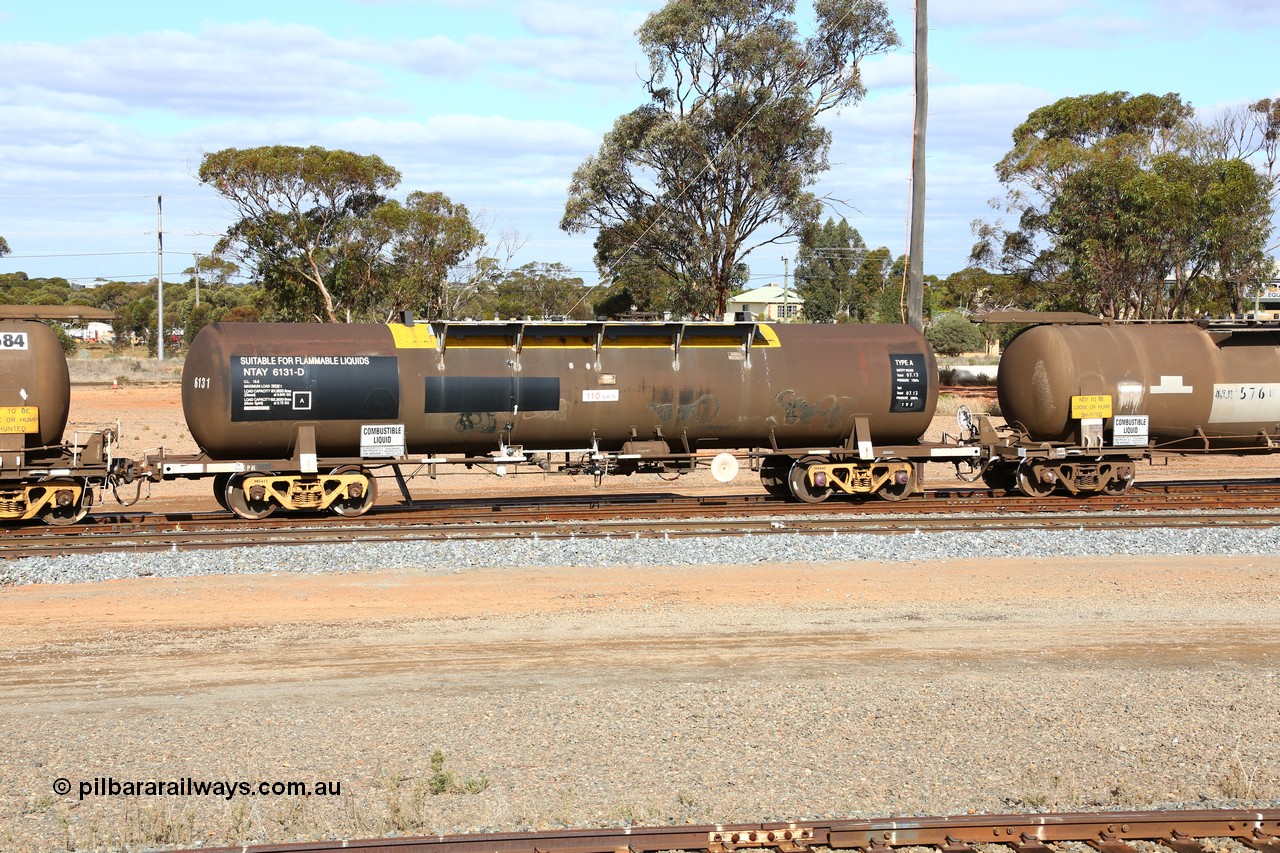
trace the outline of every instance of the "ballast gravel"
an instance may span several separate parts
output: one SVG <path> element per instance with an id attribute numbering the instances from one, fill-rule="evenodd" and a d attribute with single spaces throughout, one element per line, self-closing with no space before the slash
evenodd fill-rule
<path id="1" fill-rule="evenodd" d="M 138 850 L 388 835 L 984 812 L 1157 808 L 1280 808 L 1280 609 L 1277 528 L 1092 531 L 1065 529 L 934 534 L 473 541 L 279 547 L 35 559 L 0 563 L 0 581 L 14 598 L 37 593 L 90 611 L 97 600 L 86 589 L 15 589 L 131 578 L 369 573 L 368 585 L 426 576 L 449 588 L 483 570 L 498 574 L 502 588 L 482 614 L 181 627 L 182 613 L 207 601 L 203 582 L 156 583 L 179 619 L 140 630 L 101 629 L 12 639 L 0 656 L 0 850 Z M 703 576 L 701 599 L 652 597 L 607 607 L 519 612 L 507 605 L 542 567 L 616 567 L 643 587 L 666 571 Z M 899 596 L 871 603 L 818 598 L 799 586 L 783 600 L 725 604 L 713 591 L 751 570 L 778 575 L 778 564 L 806 564 L 806 581 L 834 577 L 833 559 Z M 114 779 L 340 782 L 341 796 L 78 796 L 79 784 Z M 1025 597 L 1018 587 L 1048 580 L 1078 564 L 1079 595 Z M 897 582 L 909 563 L 925 583 L 973 585 L 932 597 Z M 1137 569 L 1180 557 L 1187 581 Z M 236 593 L 247 597 L 276 579 L 246 576 Z M 600 592 L 589 580 L 570 589 L 584 603 Z M 68 796 L 50 790 L 58 777 L 76 783 Z M 983 571 L 947 571 L 977 561 Z"/>
<path id="2" fill-rule="evenodd" d="M 1217 527 L 1120 531 L 1083 530 L 1065 526 L 1052 530 L 983 531 L 962 534 L 940 533 L 731 536 L 708 538 L 631 539 L 626 538 L 541 539 L 532 537 L 479 541 L 461 539 L 439 542 L 380 543 L 375 547 L 332 545 L 243 548 L 32 558 L 0 563 L 0 586 L 45 583 L 84 583 L 135 577 L 186 577 L 217 574 L 296 572 L 355 572 L 394 568 L 416 568 L 428 574 L 447 574 L 471 568 L 572 566 L 675 566 L 688 565 L 829 562 L 834 554 L 848 561 L 892 562 L 933 560 L 1111 556 L 1270 555 L 1280 552 L 1280 528 L 1243 528 Z"/>

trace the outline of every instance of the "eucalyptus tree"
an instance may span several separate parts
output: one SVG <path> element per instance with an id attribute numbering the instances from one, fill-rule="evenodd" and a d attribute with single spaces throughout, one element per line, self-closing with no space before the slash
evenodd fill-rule
<path id="1" fill-rule="evenodd" d="M 561 227 L 570 233 L 596 229 L 596 262 L 604 280 L 613 283 L 634 254 L 672 281 L 681 298 L 699 313 L 722 314 L 737 265 L 753 250 L 767 244 L 813 238 L 823 203 L 809 188 L 827 168 L 831 135 L 818 121 L 824 113 L 855 104 L 866 94 L 859 63 L 900 44 L 881 0 L 815 0 L 811 35 L 803 38 L 794 19 L 794 0 L 672 0 L 648 17 L 636 34 L 650 64 L 645 86 L 649 102 L 618 118 L 596 154 L 582 163 L 572 178 Z"/>
<path id="2" fill-rule="evenodd" d="M 401 174 L 378 157 L 316 147 L 268 146 L 246 149 L 226 149 L 204 155 L 198 173 L 201 183 L 209 185 L 232 204 L 239 217 L 215 246 L 215 253 L 235 260 L 257 273 L 276 301 L 294 317 L 309 315 L 328 322 L 351 319 L 369 295 L 363 265 L 367 258 L 352 266 L 354 249 L 368 245 L 363 225 L 386 199 L 384 193 L 398 185 Z"/>
<path id="3" fill-rule="evenodd" d="M 377 233 L 384 229 L 388 256 L 387 283 L 382 299 L 385 312 L 393 313 L 410 308 L 423 316 L 433 319 L 449 316 L 446 286 L 452 270 L 485 245 L 485 236 L 476 226 L 466 206 L 452 201 L 442 192 L 414 192 L 409 194 L 404 204 L 390 202 L 376 210 L 373 217 L 378 227 L 372 230 Z"/>
<path id="4" fill-rule="evenodd" d="M 1239 293 L 1261 274 L 1271 215 L 1270 180 L 1241 158 L 1205 152 L 1191 106 L 1175 94 L 1131 96 L 1123 91 L 1066 98 L 1034 111 L 1013 132 L 1013 147 L 996 166 L 996 174 L 1008 191 L 1006 211 L 1018 215 L 1017 227 L 1007 231 L 999 223 L 975 222 L 978 239 L 971 261 L 1017 275 L 1040 292 L 1046 306 L 1076 308 L 1114 318 L 1171 317 L 1238 304 Z"/>
<path id="5" fill-rule="evenodd" d="M 859 232 L 843 219 L 838 223 L 829 218 L 818 231 L 811 244 L 802 246 L 797 254 L 795 275 L 796 289 L 804 300 L 804 313 L 807 320 L 814 322 L 828 322 L 841 318 L 865 320 L 868 301 L 859 289 L 856 275 L 867 255 L 867 247 Z"/>

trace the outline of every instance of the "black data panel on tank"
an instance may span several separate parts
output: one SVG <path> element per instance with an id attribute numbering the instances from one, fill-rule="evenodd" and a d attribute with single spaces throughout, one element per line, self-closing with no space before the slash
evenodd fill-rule
<path id="1" fill-rule="evenodd" d="M 254 356 L 232 355 L 231 360 L 232 422 L 296 420 L 378 420 L 398 418 L 400 409 L 398 361 L 395 356 L 298 356 L 282 355 Z"/>
<path id="2" fill-rule="evenodd" d="M 560 405 L 560 379 L 556 377 L 430 376 L 425 378 L 425 413 L 441 413 L 557 411 Z"/>
<path id="3" fill-rule="evenodd" d="M 925 355 L 917 353 L 908 354 L 890 354 L 890 365 L 893 377 L 893 394 L 889 411 L 895 413 L 924 411 L 928 392 L 928 380 Z"/>

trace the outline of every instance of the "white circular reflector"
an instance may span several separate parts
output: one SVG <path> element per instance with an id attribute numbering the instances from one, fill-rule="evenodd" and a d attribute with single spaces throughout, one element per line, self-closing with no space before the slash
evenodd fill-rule
<path id="1" fill-rule="evenodd" d="M 713 476 L 718 482 L 725 483 L 732 481 L 737 475 L 739 468 L 738 459 L 728 452 L 716 455 L 711 462 L 710 468 Z"/>

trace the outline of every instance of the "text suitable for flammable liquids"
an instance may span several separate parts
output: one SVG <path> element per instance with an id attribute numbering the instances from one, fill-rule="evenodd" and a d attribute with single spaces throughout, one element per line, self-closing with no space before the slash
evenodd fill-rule
<path id="1" fill-rule="evenodd" d="M 90 780 L 79 780 L 75 782 L 60 776 L 52 785 L 54 793 L 64 797 L 75 791 L 81 801 L 93 797 L 215 796 L 230 800 L 236 797 L 257 796 L 340 796 L 342 784 L 337 780 L 297 781 L 196 780 L 190 777 L 175 779 L 130 779 L 120 780 L 113 777 L 96 777 Z"/>

